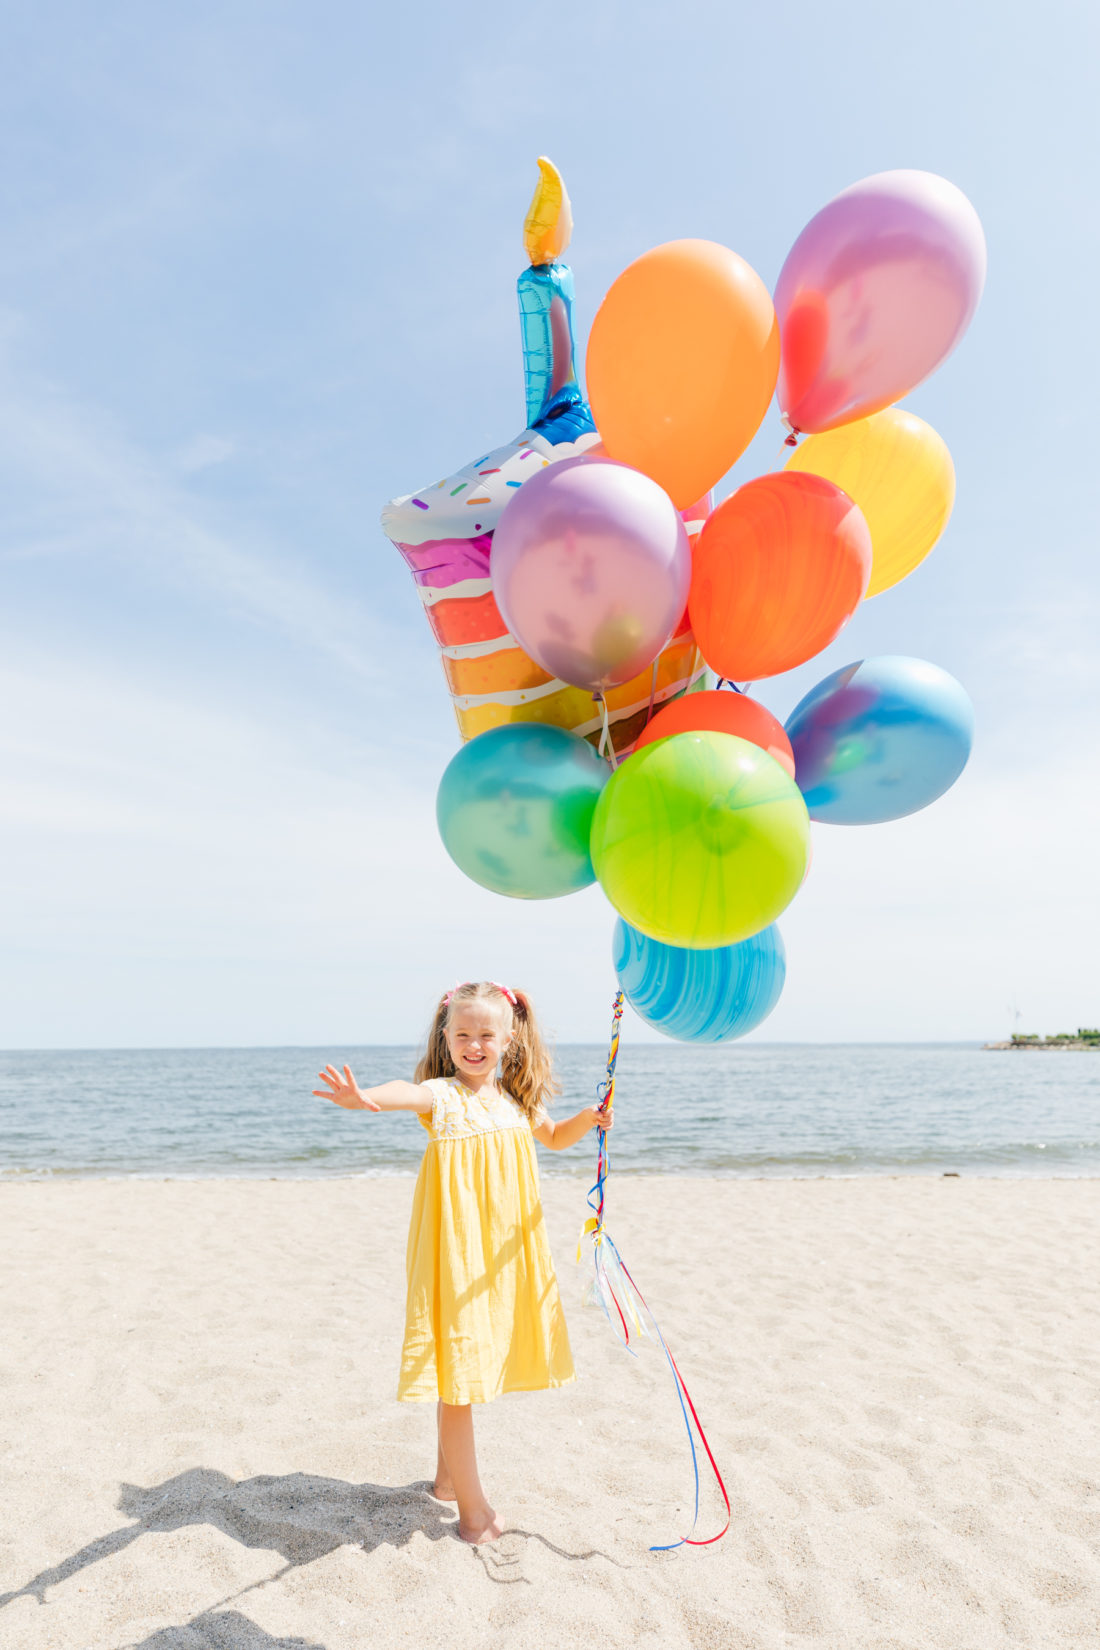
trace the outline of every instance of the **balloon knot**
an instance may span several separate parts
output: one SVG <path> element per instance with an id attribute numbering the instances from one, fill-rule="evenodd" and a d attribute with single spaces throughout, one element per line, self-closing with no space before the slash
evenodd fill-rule
<path id="1" fill-rule="evenodd" d="M 784 446 L 793 448 L 797 447 L 800 432 L 793 430 L 785 439 Z"/>

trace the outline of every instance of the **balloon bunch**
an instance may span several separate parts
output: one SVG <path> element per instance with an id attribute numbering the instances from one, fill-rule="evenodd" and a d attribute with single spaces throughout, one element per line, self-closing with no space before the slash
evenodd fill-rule
<path id="1" fill-rule="evenodd" d="M 734 682 L 750 684 L 805 664 L 835 639 L 862 601 L 898 583 L 929 554 L 949 519 L 956 480 L 947 447 L 929 425 L 893 404 L 940 365 L 967 328 L 985 281 L 985 243 L 975 210 L 954 185 L 923 171 L 886 172 L 847 189 L 812 218 L 787 256 L 772 300 L 759 276 L 730 249 L 701 239 L 672 242 L 642 255 L 615 280 L 594 320 L 586 360 L 591 411 L 573 370 L 572 276 L 560 257 L 572 229 L 568 199 L 554 167 L 540 159 L 541 179 L 525 226 L 530 267 L 519 280 L 529 423 L 522 435 L 439 484 L 387 506 L 382 523 L 412 568 L 442 650 L 465 743 L 444 772 L 437 803 L 440 832 L 450 856 L 476 883 L 513 898 L 556 898 L 598 880 L 618 916 L 614 960 L 625 995 L 648 1023 L 681 1040 L 717 1041 L 745 1034 L 770 1013 L 784 984 L 784 949 L 773 923 L 797 893 L 810 863 L 810 819 L 855 825 L 903 817 L 943 793 L 966 765 L 973 715 L 964 689 L 938 666 L 898 656 L 859 661 L 825 678 L 796 707 L 784 727 Z M 775 392 L 793 451 L 785 468 L 750 481 L 713 509 L 708 494 L 751 442 Z"/>

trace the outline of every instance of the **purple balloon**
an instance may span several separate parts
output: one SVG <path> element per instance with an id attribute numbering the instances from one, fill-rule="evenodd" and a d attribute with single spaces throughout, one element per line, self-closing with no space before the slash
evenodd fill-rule
<path id="1" fill-rule="evenodd" d="M 609 459 L 580 457 L 551 464 L 523 484 L 500 516 L 492 544 L 490 568 L 495 599 L 508 629 L 528 654 L 551 675 L 580 688 L 601 690 L 634 678 L 651 663 L 679 626 L 687 603 L 691 572 L 691 547 L 681 517 L 664 489 L 639 471 Z"/>
<path id="2" fill-rule="evenodd" d="M 936 175 L 918 170 L 899 170 L 874 175 L 848 188 L 818 212 L 798 237 L 783 266 L 774 295 L 782 346 L 777 396 L 782 413 L 797 432 L 822 432 L 867 416 L 897 401 L 932 373 L 958 343 L 976 308 L 985 282 L 986 248 L 980 220 L 969 200 L 956 186 Z"/>

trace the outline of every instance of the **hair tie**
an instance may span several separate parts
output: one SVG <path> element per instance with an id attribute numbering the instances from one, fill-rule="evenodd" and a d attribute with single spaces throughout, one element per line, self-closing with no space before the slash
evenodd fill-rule
<path id="1" fill-rule="evenodd" d="M 503 995 L 515 1009 L 518 1005 L 518 1000 L 515 992 L 509 988 L 495 981 L 488 981 L 487 983 Z M 449 991 L 445 993 L 442 999 L 441 1006 L 448 1007 L 456 993 L 475 982 L 456 982 Z"/>

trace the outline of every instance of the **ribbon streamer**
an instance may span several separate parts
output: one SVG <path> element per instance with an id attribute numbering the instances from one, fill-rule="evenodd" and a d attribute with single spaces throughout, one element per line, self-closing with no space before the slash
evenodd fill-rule
<path id="1" fill-rule="evenodd" d="M 638 1338 L 657 1339 L 671 1371 L 690 1446 L 694 1477 L 694 1513 L 691 1533 L 669 1544 L 651 1546 L 651 1552 L 670 1551 L 682 1545 L 707 1546 L 721 1540 L 728 1530 L 732 1516 L 728 1493 L 688 1390 L 674 1358 L 653 1315 L 626 1266 L 604 1222 L 606 1182 L 611 1168 L 606 1129 L 600 1128 L 596 1181 L 589 1192 L 587 1202 L 593 1213 L 584 1224 L 578 1244 L 577 1259 L 580 1263 L 585 1235 L 592 1238 L 594 1274 L 586 1299 L 601 1307 L 622 1344 L 632 1356 L 637 1356 L 631 1343 Z M 721 1492 L 727 1517 L 719 1534 L 703 1539 L 695 1537 L 699 1514 L 700 1472 L 692 1422 Z M 600 1111 L 609 1112 L 613 1106 L 624 994 L 620 989 L 614 1000 L 610 1044 L 605 1076 L 597 1090 Z"/>

